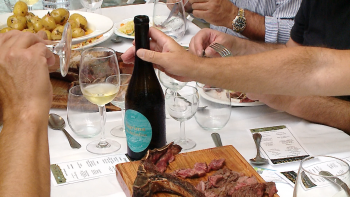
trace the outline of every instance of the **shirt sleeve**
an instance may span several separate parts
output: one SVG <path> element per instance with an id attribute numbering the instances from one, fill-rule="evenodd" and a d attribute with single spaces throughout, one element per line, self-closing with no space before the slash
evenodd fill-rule
<path id="1" fill-rule="evenodd" d="M 304 0 L 301 5 L 299 10 L 295 18 L 295 23 L 292 29 L 291 30 L 291 37 L 294 42 L 301 44 L 303 44 L 304 40 L 304 33 L 306 26 L 306 22 L 308 21 L 306 13 L 308 13 L 308 7 L 306 3 L 308 1 Z"/>
<path id="2" fill-rule="evenodd" d="M 265 42 L 276 43 L 285 43 L 289 40 L 290 36 L 290 32 L 294 24 L 294 19 L 299 9 L 302 0 L 276 0 L 276 6 L 274 12 L 271 16 L 265 16 Z"/>

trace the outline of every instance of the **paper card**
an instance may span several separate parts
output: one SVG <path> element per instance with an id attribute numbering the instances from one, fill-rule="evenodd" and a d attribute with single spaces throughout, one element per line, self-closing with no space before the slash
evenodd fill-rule
<path id="1" fill-rule="evenodd" d="M 256 167 L 254 167 L 254 168 L 261 177 L 267 182 L 272 182 L 289 183 L 283 179 L 279 174 L 277 171 L 271 169 Z"/>
<path id="2" fill-rule="evenodd" d="M 72 183 L 84 181 L 116 173 L 115 172 L 115 165 L 121 163 L 127 162 L 130 160 L 123 154 L 116 154 L 118 155 L 113 155 L 93 158 L 87 159 L 68 162 L 64 162 L 56 164 L 50 164 L 51 172 L 51 178 L 55 186 L 59 185 L 63 185 Z"/>
<path id="3" fill-rule="evenodd" d="M 284 125 L 279 125 L 281 126 L 276 126 L 260 128 L 250 129 L 250 133 L 254 133 L 259 132 L 262 136 L 261 144 L 260 145 L 265 154 L 270 160 L 272 164 L 278 164 L 297 161 L 301 160 L 309 156 L 309 155 L 296 138 L 288 127 Z"/>

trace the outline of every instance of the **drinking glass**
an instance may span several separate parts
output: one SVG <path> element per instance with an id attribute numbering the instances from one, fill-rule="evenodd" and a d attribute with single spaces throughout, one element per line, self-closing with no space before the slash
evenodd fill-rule
<path id="1" fill-rule="evenodd" d="M 203 129 L 211 131 L 217 131 L 221 129 L 226 125 L 230 118 L 231 112 L 231 102 L 230 93 L 228 90 L 219 88 L 213 87 L 199 83 L 195 86 L 197 87 L 199 95 L 199 99 L 200 107 L 199 105 L 196 115 L 195 113 L 195 118 L 197 122 Z"/>
<path id="2" fill-rule="evenodd" d="M 71 1 L 72 0 L 42 0 L 42 2 L 44 10 L 51 10 L 59 8 L 62 8 L 69 9 L 69 8 Z"/>
<path id="3" fill-rule="evenodd" d="M 79 81 L 84 97 L 92 103 L 96 104 L 99 108 L 101 128 L 101 137 L 100 141 L 93 141 L 87 145 L 87 150 L 92 153 L 99 154 L 106 154 L 114 152 L 120 149 L 120 144 L 113 140 L 105 138 L 104 128 L 106 120 L 106 110 L 105 105 L 113 100 L 118 92 L 120 87 L 120 76 L 118 62 L 116 55 L 114 50 L 112 49 L 101 47 L 96 47 L 87 49 L 82 52 L 81 57 L 79 73 Z"/>
<path id="4" fill-rule="evenodd" d="M 176 93 L 170 89 L 166 89 L 165 98 L 166 108 L 170 116 L 176 120 L 180 122 L 180 137 L 173 142 L 179 145 L 185 150 L 191 149 L 197 145 L 193 140 L 186 138 L 185 131 L 185 126 L 184 122 L 192 118 L 196 112 L 198 107 L 199 101 L 199 97 L 198 93 L 197 88 L 190 86 L 186 85 L 180 90 Z"/>
<path id="5" fill-rule="evenodd" d="M 98 107 L 87 100 L 84 96 L 79 85 L 77 85 L 69 89 L 67 108 L 67 117 L 68 123 L 70 127 L 74 133 L 81 137 L 87 138 L 95 136 L 100 133 L 101 129 L 100 124 L 100 116 Z"/>
<path id="6" fill-rule="evenodd" d="M 156 0 L 154 4 L 153 17 L 153 26 L 157 28 L 167 35 L 171 37 L 177 41 L 179 41 L 184 37 L 186 29 L 186 19 L 185 15 L 184 6 L 182 0 Z"/>
<path id="7" fill-rule="evenodd" d="M 170 89 L 174 91 L 174 93 L 178 91 L 184 87 L 187 83 L 188 82 L 182 82 L 175 79 L 169 76 L 165 73 L 159 70 L 158 69 L 158 74 L 159 80 L 163 86 Z"/>
<path id="8" fill-rule="evenodd" d="M 344 197 L 348 196 L 344 189 L 348 186 L 350 186 L 349 164 L 343 160 L 330 156 L 311 156 L 306 158 L 301 161 L 296 182 L 295 184 L 293 196 L 296 197 L 322 196 L 325 197 Z"/>
<path id="9" fill-rule="evenodd" d="M 110 131 L 113 136 L 117 137 L 121 137 L 125 138 L 126 137 L 125 130 L 124 122 L 125 108 L 125 96 L 129 83 L 131 76 L 131 74 L 120 74 L 120 88 L 118 93 L 114 99 L 114 100 L 111 101 L 112 104 L 120 108 L 121 110 L 122 115 L 122 119 L 121 124 L 115 127 Z"/>
<path id="10" fill-rule="evenodd" d="M 103 0 L 80 0 L 80 1 L 82 5 L 85 9 L 87 12 L 91 12 L 101 14 L 101 6 L 103 2 Z"/>
<path id="11" fill-rule="evenodd" d="M 6 5 L 11 11 L 12 13 L 15 4 L 18 0 L 4 0 L 4 1 Z M 32 7 L 36 2 L 37 4 L 38 0 L 19 0 L 25 2 L 26 3 L 28 7 L 28 11 L 32 11 Z"/>

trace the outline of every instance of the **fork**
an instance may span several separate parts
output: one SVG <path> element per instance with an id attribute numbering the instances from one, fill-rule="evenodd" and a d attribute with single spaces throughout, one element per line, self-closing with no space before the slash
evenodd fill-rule
<path id="1" fill-rule="evenodd" d="M 222 45 L 218 43 L 214 43 L 209 46 L 210 47 L 213 49 L 223 57 L 226 57 L 233 56 L 231 52 L 227 48 Z"/>

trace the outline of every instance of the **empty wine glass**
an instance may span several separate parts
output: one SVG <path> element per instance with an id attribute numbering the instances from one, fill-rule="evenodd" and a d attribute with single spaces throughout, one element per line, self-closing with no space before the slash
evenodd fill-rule
<path id="1" fill-rule="evenodd" d="M 106 120 L 106 111 L 105 104 L 111 102 L 115 97 L 119 90 L 120 86 L 120 76 L 118 62 L 116 55 L 114 50 L 112 49 L 101 47 L 95 47 L 93 48 L 87 49 L 82 52 L 81 57 L 79 73 L 79 81 L 81 89 L 83 93 L 84 97 L 92 103 L 98 105 L 101 118 L 101 139 L 98 141 L 93 141 L 87 145 L 87 150 L 92 153 L 99 154 L 106 154 L 114 152 L 120 149 L 120 144 L 113 140 L 105 138 L 104 128 Z"/>
<path id="2" fill-rule="evenodd" d="M 59 56 L 60 60 L 60 68 L 61 74 L 64 78 L 67 75 L 69 67 L 71 53 L 71 49 L 72 35 L 71 26 L 69 22 L 67 22 L 64 27 L 64 31 L 63 31 L 61 40 L 56 44 L 54 45 L 46 45 L 50 51 Z"/>
<path id="3" fill-rule="evenodd" d="M 80 0 L 81 3 L 88 13 L 89 12 L 101 14 L 100 11 L 101 13 L 101 6 L 103 2 L 103 0 Z"/>
<path id="4" fill-rule="evenodd" d="M 327 197 L 344 197 L 348 196 L 347 191 L 349 190 L 350 182 L 349 164 L 343 160 L 334 157 L 328 156 L 311 156 L 306 158 L 301 161 L 294 189 L 293 197 L 298 197 L 320 196 Z"/>
<path id="5" fill-rule="evenodd" d="M 187 83 L 188 82 L 182 82 L 175 79 L 169 76 L 165 73 L 159 70 L 158 69 L 158 74 L 159 80 L 163 86 L 170 89 L 174 91 L 174 93 L 183 88 Z"/>
<path id="6" fill-rule="evenodd" d="M 194 87 L 186 85 L 180 90 L 175 94 L 173 90 L 169 89 L 166 89 L 165 98 L 166 107 L 170 116 L 176 120 L 180 122 L 180 137 L 173 142 L 179 145 L 185 150 L 191 149 L 197 145 L 193 140 L 186 138 L 185 131 L 185 127 L 184 122 L 192 118 L 196 112 L 198 107 L 199 101 L 198 90 Z"/>
<path id="7" fill-rule="evenodd" d="M 120 108 L 121 110 L 122 115 L 122 119 L 121 124 L 115 127 L 110 131 L 113 136 L 117 137 L 121 137 L 125 138 L 126 137 L 125 130 L 124 122 L 125 108 L 125 96 L 129 83 L 131 76 L 131 74 L 120 74 L 120 88 L 118 93 L 114 99 L 114 100 L 111 101 L 112 104 Z"/>
<path id="8" fill-rule="evenodd" d="M 153 17 L 153 26 L 157 28 L 167 35 L 171 37 L 177 41 L 181 40 L 184 37 L 186 29 L 186 20 L 183 2 L 182 0 L 156 0 L 154 4 Z"/>
<path id="9" fill-rule="evenodd" d="M 11 11 L 12 13 L 14 6 L 18 0 L 4 0 L 4 1 L 6 5 Z M 26 3 L 28 7 L 28 11 L 32 11 L 32 6 L 38 2 L 38 0 L 20 0 L 21 1 Z"/>

